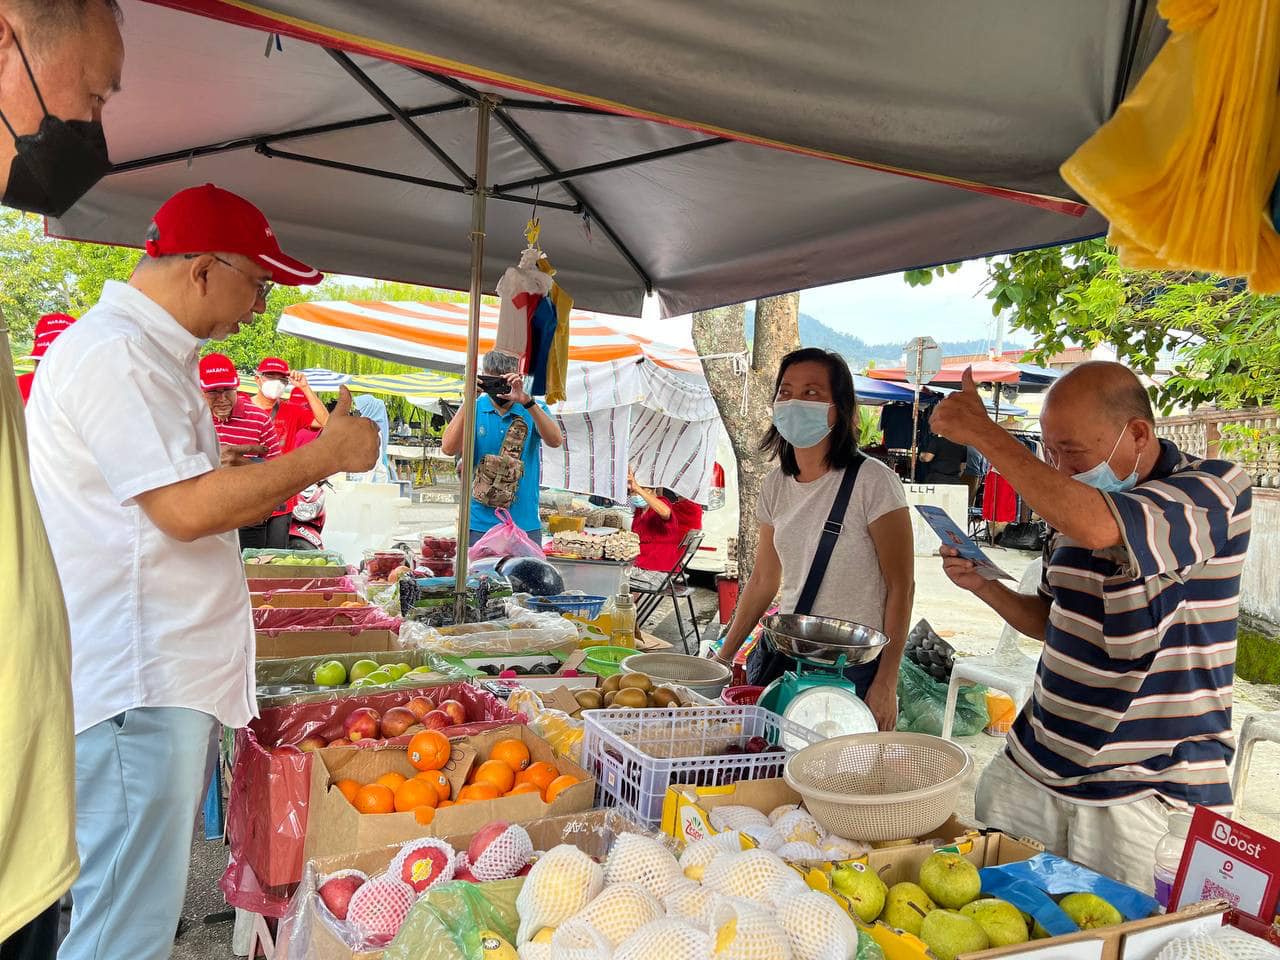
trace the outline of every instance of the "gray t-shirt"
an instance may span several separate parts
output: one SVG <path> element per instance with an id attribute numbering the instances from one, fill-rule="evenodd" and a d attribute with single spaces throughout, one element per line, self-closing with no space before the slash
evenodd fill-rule
<path id="1" fill-rule="evenodd" d="M 831 560 L 811 611 L 813 615 L 853 621 L 881 631 L 887 589 L 868 526 L 891 511 L 908 507 L 902 482 L 885 464 L 869 457 L 862 463 Z M 757 508 L 758 521 L 773 527 L 773 543 L 782 565 L 781 610 L 792 613 L 798 600 L 844 471 L 833 469 L 816 480 L 804 484 L 775 468 L 764 480 Z"/>

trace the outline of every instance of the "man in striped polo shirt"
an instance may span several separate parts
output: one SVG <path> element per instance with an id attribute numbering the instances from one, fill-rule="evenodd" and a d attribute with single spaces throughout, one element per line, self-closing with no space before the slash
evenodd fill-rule
<path id="1" fill-rule="evenodd" d="M 235 466 L 256 460 L 272 459 L 281 455 L 283 449 L 270 415 L 254 404 L 249 397 L 238 392 L 239 376 L 230 358 L 221 354 L 209 354 L 201 359 L 199 366 L 200 386 L 211 413 L 215 430 L 221 446 L 223 466 Z M 269 520 L 256 525 L 241 528 L 238 532 L 241 549 L 266 547 Z"/>
<path id="2" fill-rule="evenodd" d="M 1143 890 L 1153 890 L 1154 846 L 1167 827 L 1167 811 L 1201 804 L 1227 812 L 1232 805 L 1227 768 L 1234 752 L 1231 713 L 1240 574 L 1250 535 L 1251 478 L 1234 463 L 1192 458 L 1156 436 L 1151 402 L 1136 375 L 1118 363 L 1090 362 L 1062 376 L 1047 395 L 1041 421 L 1047 464 L 991 422 L 967 373 L 964 390 L 939 404 L 930 422 L 934 431 L 977 448 L 1055 531 L 1045 551 L 1043 580 L 1036 595 L 1021 595 L 976 575 L 971 564 L 944 546 L 944 569 L 955 584 L 973 592 L 1019 631 L 1045 642 L 1031 699 L 1014 722 L 1005 752 L 993 760 L 976 789 L 976 815 L 989 825 L 1036 839 L 1054 852 Z"/>

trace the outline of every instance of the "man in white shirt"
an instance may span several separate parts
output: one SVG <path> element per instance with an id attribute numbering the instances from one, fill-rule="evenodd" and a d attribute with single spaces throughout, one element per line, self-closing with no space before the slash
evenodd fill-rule
<path id="1" fill-rule="evenodd" d="M 346 416 L 352 402 L 345 390 L 322 436 L 295 453 L 258 464 L 221 469 L 219 444 L 198 382 L 197 355 L 203 341 L 230 336 L 262 310 L 272 281 L 294 285 L 319 281 L 321 274 L 283 254 L 264 216 L 250 202 L 210 184 L 179 192 L 158 211 L 146 237 L 146 252 L 128 284 L 108 282 L 97 305 L 49 349 L 27 410 L 34 487 L 47 523 L 70 620 L 76 741 L 77 839 L 82 868 L 74 887 L 72 925 L 59 954 L 63 960 L 168 958 L 185 893 L 191 832 L 207 778 L 218 724 L 239 728 L 254 716 L 254 632 L 235 530 L 259 521 L 293 493 L 335 472 L 368 470 L 379 452 L 378 430 L 367 420 Z"/>

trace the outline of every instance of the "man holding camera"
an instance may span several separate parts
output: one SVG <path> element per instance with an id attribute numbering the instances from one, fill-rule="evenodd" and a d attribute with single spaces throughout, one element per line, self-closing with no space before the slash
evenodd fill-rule
<path id="1" fill-rule="evenodd" d="M 563 434 L 544 404 L 533 399 L 523 388 L 523 377 L 518 371 L 519 357 L 496 350 L 485 354 L 476 407 L 476 428 L 473 467 L 477 467 L 470 508 L 469 545 L 474 545 L 483 534 L 500 523 L 495 510 L 505 508 L 534 543 L 541 543 L 539 500 L 542 443 L 557 449 L 563 442 Z M 463 410 L 447 425 L 440 446 L 445 455 L 456 456 L 462 453 L 464 434 L 469 425 Z"/>

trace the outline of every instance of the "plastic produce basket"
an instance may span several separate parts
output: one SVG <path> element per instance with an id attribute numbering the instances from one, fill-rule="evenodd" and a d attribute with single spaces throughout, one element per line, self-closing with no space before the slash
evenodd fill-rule
<path id="1" fill-rule="evenodd" d="M 814 744 L 823 738 L 817 733 L 757 706 L 713 706 L 675 709 L 584 710 L 583 766 L 598 778 L 598 805 L 616 807 L 633 822 L 652 828 L 660 823 L 665 796 L 670 785 L 722 786 L 741 780 L 780 777 L 791 751 L 775 747 L 771 752 L 749 753 L 744 751 L 749 738 L 761 737 L 771 745 L 781 744 L 784 734 L 790 742 Z M 727 748 L 743 752 L 726 753 Z"/>
<path id="2" fill-rule="evenodd" d="M 563 614 L 572 614 L 589 620 L 598 617 L 607 598 L 603 596 L 582 594 L 561 594 L 552 596 L 532 597 L 527 601 L 527 605 L 534 610 L 557 612 Z"/>
<path id="3" fill-rule="evenodd" d="M 764 689 L 764 686 L 748 685 L 727 687 L 721 694 L 721 701 L 727 705 L 753 705 L 757 703 Z"/>
<path id="4" fill-rule="evenodd" d="M 585 655 L 581 668 L 585 672 L 592 673 L 602 678 L 606 678 L 620 672 L 622 661 L 633 655 L 635 650 L 627 647 L 606 645 L 585 648 Z"/>
<path id="5" fill-rule="evenodd" d="M 894 841 L 928 835 L 954 813 L 960 788 L 973 765 L 967 750 L 948 740 L 924 734 L 892 732 L 834 737 L 803 748 L 787 761 L 784 774 L 787 785 L 800 794 L 809 813 L 828 831 L 845 838 L 866 842 Z"/>

